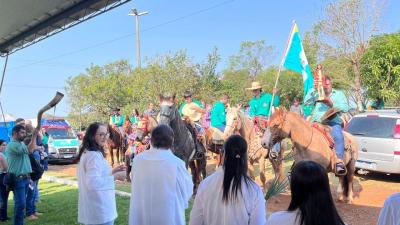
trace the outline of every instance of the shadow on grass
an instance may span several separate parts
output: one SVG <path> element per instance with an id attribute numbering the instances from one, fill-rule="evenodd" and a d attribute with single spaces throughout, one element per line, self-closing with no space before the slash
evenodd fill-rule
<path id="1" fill-rule="evenodd" d="M 37 202 L 37 211 L 45 213 L 38 220 L 32 221 L 24 221 L 28 225 L 70 225 L 79 224 L 77 221 L 78 199 L 78 189 L 75 187 L 42 181 L 41 180 L 39 187 L 41 195 L 39 204 Z M 116 197 L 117 205 L 118 217 L 115 223 L 117 225 L 124 225 L 128 224 L 129 204 L 129 198 Z M 13 205 L 12 194 L 10 194 L 8 205 L 8 216 L 12 218 L 13 212 Z"/>

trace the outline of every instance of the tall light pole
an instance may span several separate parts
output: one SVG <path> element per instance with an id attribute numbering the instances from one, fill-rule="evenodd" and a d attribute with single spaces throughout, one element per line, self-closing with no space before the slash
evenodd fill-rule
<path id="1" fill-rule="evenodd" d="M 133 11 L 129 14 L 127 15 L 131 16 L 135 16 L 136 18 L 136 34 L 137 56 L 137 67 L 140 68 L 141 68 L 141 64 L 140 49 L 140 43 L 139 22 L 139 18 L 140 16 L 148 14 L 148 11 L 139 13 L 136 8 L 131 10 Z"/>

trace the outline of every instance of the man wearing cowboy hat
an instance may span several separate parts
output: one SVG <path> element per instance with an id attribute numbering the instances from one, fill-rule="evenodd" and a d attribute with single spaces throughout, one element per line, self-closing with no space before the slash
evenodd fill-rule
<path id="1" fill-rule="evenodd" d="M 251 87 L 245 89 L 250 90 L 254 91 L 253 92 L 253 96 L 255 96 L 250 100 L 249 104 L 250 108 L 250 117 L 267 117 L 271 115 L 270 105 L 271 105 L 272 100 L 272 96 L 270 93 L 266 93 L 262 91 L 262 88 L 259 82 L 252 82 Z M 276 89 L 273 90 L 275 97 L 274 96 L 273 106 L 277 108 L 280 104 L 280 99 L 278 95 L 276 95 Z"/>
<path id="2" fill-rule="evenodd" d="M 331 135 L 334 141 L 334 145 L 338 161 L 336 165 L 336 175 L 345 175 L 346 171 L 345 166 L 343 162 L 344 153 L 345 149 L 343 132 L 341 124 L 342 124 L 341 119 L 339 115 L 342 113 L 347 113 L 349 110 L 349 104 L 347 99 L 343 92 L 332 88 L 332 79 L 328 76 L 326 76 L 326 81 L 324 89 L 326 97 L 325 99 L 321 101 L 317 100 L 318 97 L 315 89 L 311 89 L 307 94 L 304 100 L 305 105 L 316 105 L 311 115 L 311 121 L 316 122 L 327 124 L 331 127 Z"/>
<path id="3" fill-rule="evenodd" d="M 119 127 L 118 128 L 121 134 L 122 132 L 122 126 L 124 121 L 124 117 L 120 114 L 120 110 L 119 108 L 115 108 L 112 113 L 110 119 L 110 124 L 113 126 Z"/>
<path id="4" fill-rule="evenodd" d="M 190 90 L 186 90 L 188 91 L 185 91 L 184 96 L 185 101 L 181 104 L 179 108 L 179 112 L 181 116 L 186 116 L 183 113 L 183 109 L 185 106 L 185 105 L 193 103 L 199 107 L 193 106 L 192 109 L 193 107 L 196 112 L 203 114 L 206 111 L 203 109 L 203 105 L 197 100 L 193 98 L 193 95 L 191 91 Z"/>

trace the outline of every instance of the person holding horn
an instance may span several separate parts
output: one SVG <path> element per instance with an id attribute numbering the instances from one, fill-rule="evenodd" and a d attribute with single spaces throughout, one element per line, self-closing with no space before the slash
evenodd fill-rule
<path id="1" fill-rule="evenodd" d="M 345 146 L 342 123 L 340 115 L 349 111 L 349 104 L 345 95 L 342 91 L 334 89 L 332 87 L 333 82 L 331 78 L 322 72 L 322 66 L 319 64 L 315 73 L 315 78 L 323 82 L 315 82 L 315 87 L 308 92 L 304 100 L 305 105 L 316 105 L 311 115 L 311 121 L 327 125 L 331 127 L 331 135 L 333 139 L 337 158 L 336 163 L 335 174 L 338 176 L 344 176 L 347 172 L 343 160 L 344 156 Z"/>

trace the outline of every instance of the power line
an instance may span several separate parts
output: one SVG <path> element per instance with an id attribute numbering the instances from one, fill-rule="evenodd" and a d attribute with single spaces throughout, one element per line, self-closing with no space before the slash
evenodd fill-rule
<path id="1" fill-rule="evenodd" d="M 65 88 L 66 87 L 50 86 L 43 86 L 35 85 L 19 84 L 14 84 L 11 83 L 3 85 L 6 87 L 11 87 L 26 88 L 43 89 L 53 89 L 60 90 Z"/>
<path id="2" fill-rule="evenodd" d="M 136 32 L 134 32 L 105 41 L 86 47 L 69 52 L 64 53 L 37 61 L 20 66 L 11 68 L 8 70 L 14 70 L 23 68 L 49 61 L 59 58 L 85 51 L 115 42 L 132 36 L 136 34 Z M 141 30 L 141 32 L 144 32 L 152 30 L 172 23 L 191 17 L 211 10 L 217 8 L 235 1 L 236 0 L 227 0 L 209 7 L 207 8 L 201 9 L 185 15 L 180 17 L 175 18 L 157 25 Z"/>

